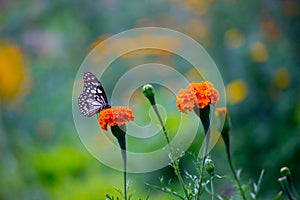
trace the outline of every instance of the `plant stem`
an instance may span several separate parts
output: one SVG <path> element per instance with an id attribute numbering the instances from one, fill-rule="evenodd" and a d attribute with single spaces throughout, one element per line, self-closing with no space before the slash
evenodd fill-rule
<path id="1" fill-rule="evenodd" d="M 200 119 L 202 123 L 204 130 L 205 141 L 204 146 L 203 158 L 202 167 L 198 170 L 200 170 L 199 173 L 200 177 L 199 188 L 197 195 L 197 200 L 200 200 L 201 195 L 202 191 L 202 187 L 203 173 L 204 169 L 205 161 L 207 157 L 208 148 L 210 139 L 210 128 L 209 130 L 210 124 L 210 116 L 209 118 L 210 112 L 210 107 L 209 105 L 202 109 L 196 108 L 194 108 L 194 110 L 196 114 Z"/>
<path id="2" fill-rule="evenodd" d="M 286 188 L 287 194 L 290 200 L 295 200 L 288 185 L 286 185 Z"/>
<path id="3" fill-rule="evenodd" d="M 173 153 L 172 148 L 170 144 L 170 143 L 167 132 L 164 125 L 161 117 L 157 108 L 156 103 L 152 104 L 154 110 L 158 118 L 164 134 L 166 140 L 170 151 L 171 158 L 171 162 L 175 164 L 174 165 L 175 172 L 179 180 L 181 186 L 184 191 L 186 198 L 189 199 L 189 197 L 186 189 L 184 183 L 183 179 L 180 173 L 179 167 L 179 163 L 176 159 Z"/>
<path id="4" fill-rule="evenodd" d="M 126 169 L 127 171 L 127 160 L 126 145 L 125 134 L 124 137 L 118 139 L 119 144 L 121 148 L 121 152 L 123 161 L 123 179 L 124 183 L 123 181 L 124 189 L 124 200 L 127 200 L 127 182 L 126 178 L 127 174 Z"/>
<path id="5" fill-rule="evenodd" d="M 127 155 L 125 150 L 122 150 L 123 166 L 123 170 L 124 170 L 123 174 L 124 186 L 124 199 L 127 200 L 127 182 L 126 178 L 127 174 L 126 169 L 127 171 Z"/>
<path id="6" fill-rule="evenodd" d="M 127 171 L 127 160 L 126 143 L 126 135 L 124 131 L 118 126 L 112 126 L 111 128 L 112 132 L 117 139 L 120 147 L 121 149 L 122 158 L 123 162 L 123 172 L 124 190 L 124 200 L 127 200 L 127 182 L 126 178 L 127 174 L 126 169 Z M 125 126 L 121 128 L 125 129 L 124 130 L 126 129 Z"/>
<path id="7" fill-rule="evenodd" d="M 208 147 L 210 135 L 209 133 L 209 129 L 206 133 L 208 133 L 205 136 L 205 142 L 204 146 L 205 145 L 204 149 L 203 158 L 202 165 L 199 173 L 200 175 L 200 183 L 198 192 L 197 196 L 199 197 L 196 199 L 200 199 L 201 193 L 202 184 L 203 176 L 204 169 L 205 163 L 207 156 Z"/>
<path id="8" fill-rule="evenodd" d="M 287 195 L 289 199 L 290 200 L 298 200 L 298 198 L 294 198 L 292 194 L 291 193 L 291 192 L 288 181 L 286 176 L 279 178 L 278 180 L 282 188 L 282 189 Z"/>
<path id="9" fill-rule="evenodd" d="M 200 200 L 200 198 L 202 191 L 201 193 L 203 176 L 205 161 L 207 157 L 208 156 L 204 155 L 202 165 L 199 170 L 200 179 L 199 183 L 199 187 L 197 195 L 197 200 Z"/>
<path id="10" fill-rule="evenodd" d="M 233 166 L 230 153 L 229 148 L 226 147 L 226 150 L 229 163 L 230 167 L 231 170 L 234 176 L 236 182 L 238 186 L 238 190 L 239 189 L 242 196 L 243 200 L 247 200 L 245 193 L 243 189 L 236 173 Z"/>
<path id="11" fill-rule="evenodd" d="M 212 200 L 214 200 L 214 189 L 213 180 L 213 176 L 211 179 L 211 190 L 212 196 Z"/>
<path id="12" fill-rule="evenodd" d="M 287 185 L 290 193 L 293 194 L 294 198 L 299 200 L 300 199 L 296 191 L 295 187 L 293 183 L 293 181 L 291 177 L 292 176 L 287 176 Z"/>

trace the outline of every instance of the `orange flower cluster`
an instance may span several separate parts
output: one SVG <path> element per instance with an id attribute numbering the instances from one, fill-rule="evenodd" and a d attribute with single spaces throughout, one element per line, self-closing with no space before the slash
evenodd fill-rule
<path id="1" fill-rule="evenodd" d="M 181 89 L 178 93 L 176 97 L 176 104 L 180 112 L 187 113 L 187 111 L 189 111 L 193 110 L 195 106 L 196 106 L 201 109 L 202 109 L 211 103 L 214 107 L 217 102 L 219 98 L 219 94 L 217 90 L 216 90 L 211 82 L 205 81 L 206 82 L 203 81 L 199 83 L 190 83 L 185 89 Z"/>
<path id="2" fill-rule="evenodd" d="M 104 130 L 107 130 L 107 126 L 112 126 L 116 125 L 120 126 L 131 120 L 132 122 L 134 119 L 134 117 L 132 113 L 132 110 L 126 107 L 122 106 L 116 106 L 114 107 L 108 108 L 101 111 L 98 116 L 98 124 L 102 126 L 100 127 Z"/>

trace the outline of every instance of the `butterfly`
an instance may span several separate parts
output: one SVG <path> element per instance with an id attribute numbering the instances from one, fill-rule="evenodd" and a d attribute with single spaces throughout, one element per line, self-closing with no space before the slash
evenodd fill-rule
<path id="1" fill-rule="evenodd" d="M 101 84 L 98 80 L 95 75 L 94 75 L 90 72 L 85 72 L 83 75 L 84 85 L 83 89 L 83 93 L 78 97 L 78 103 L 79 109 L 81 113 L 82 114 L 87 117 L 90 117 L 104 109 L 109 108 L 111 107 L 108 102 L 107 97 L 103 88 Z"/>

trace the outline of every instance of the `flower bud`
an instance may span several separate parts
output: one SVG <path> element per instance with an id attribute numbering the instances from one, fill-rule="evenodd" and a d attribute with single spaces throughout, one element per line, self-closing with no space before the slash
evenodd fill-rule
<path id="1" fill-rule="evenodd" d="M 226 147 L 227 153 L 229 153 L 230 147 L 230 143 L 229 132 L 231 128 L 231 121 L 229 116 L 228 111 L 226 107 L 220 107 L 222 108 L 217 108 L 215 112 L 216 116 L 220 118 L 224 118 L 224 123 L 223 127 L 221 131 L 221 135 Z"/>
<path id="2" fill-rule="evenodd" d="M 208 157 L 205 161 L 205 169 L 208 173 L 209 175 L 213 175 L 214 174 L 215 166 L 213 161 L 209 158 Z"/>
<path id="3" fill-rule="evenodd" d="M 145 84 L 142 89 L 143 93 L 145 96 L 146 97 L 147 97 L 151 104 L 152 105 L 154 105 L 155 104 L 154 93 L 155 95 L 154 90 L 154 89 L 152 85 L 150 84 Z"/>
<path id="4" fill-rule="evenodd" d="M 152 85 L 150 84 L 145 84 L 143 87 L 143 91 L 144 95 L 148 98 L 154 96 L 154 89 Z"/>
<path id="5" fill-rule="evenodd" d="M 288 167 L 282 167 L 280 170 L 280 174 L 283 176 L 290 177 L 291 175 L 291 173 Z"/>

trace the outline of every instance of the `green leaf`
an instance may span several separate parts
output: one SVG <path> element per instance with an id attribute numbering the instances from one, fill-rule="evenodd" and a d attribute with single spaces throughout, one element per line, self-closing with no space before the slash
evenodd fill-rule
<path id="1" fill-rule="evenodd" d="M 151 188 L 150 190 L 149 188 L 148 193 L 145 200 L 149 200 L 151 192 Z"/>
<path id="2" fill-rule="evenodd" d="M 250 195 L 253 200 L 257 199 L 259 193 L 262 180 L 264 173 L 264 169 L 263 169 L 260 174 L 257 184 L 255 183 L 253 183 L 253 185 L 254 193 L 251 192 Z"/>
<path id="3" fill-rule="evenodd" d="M 230 199 L 222 194 L 221 195 L 217 194 L 218 199 L 221 200 L 228 200 Z"/>
<path id="4" fill-rule="evenodd" d="M 264 173 L 264 169 L 263 169 L 260 174 L 260 176 L 257 184 L 258 186 L 259 188 L 261 184 L 261 183 Z"/>
<path id="5" fill-rule="evenodd" d="M 113 200 L 115 199 L 108 194 L 105 195 L 106 199 L 107 200 Z"/>
<path id="6" fill-rule="evenodd" d="M 219 179 L 223 179 L 227 177 L 225 176 L 223 176 L 216 174 L 215 173 L 215 177 Z"/>
<path id="7" fill-rule="evenodd" d="M 240 178 L 240 174 L 241 176 L 242 169 L 238 169 L 236 173 L 237 173 L 237 176 L 239 180 Z"/>
<path id="8" fill-rule="evenodd" d="M 283 192 L 281 191 L 272 199 L 275 200 L 281 200 L 282 198 L 282 196 Z"/>
<path id="9" fill-rule="evenodd" d="M 166 184 L 165 184 L 163 179 L 161 176 L 160 180 L 161 186 L 159 186 L 148 184 L 146 183 L 147 186 L 153 189 L 155 189 L 161 191 L 165 193 L 171 194 L 179 198 L 184 200 L 185 198 L 183 196 L 182 197 L 180 193 L 176 192 L 170 182 L 169 180 L 168 185 L 167 187 Z"/>

